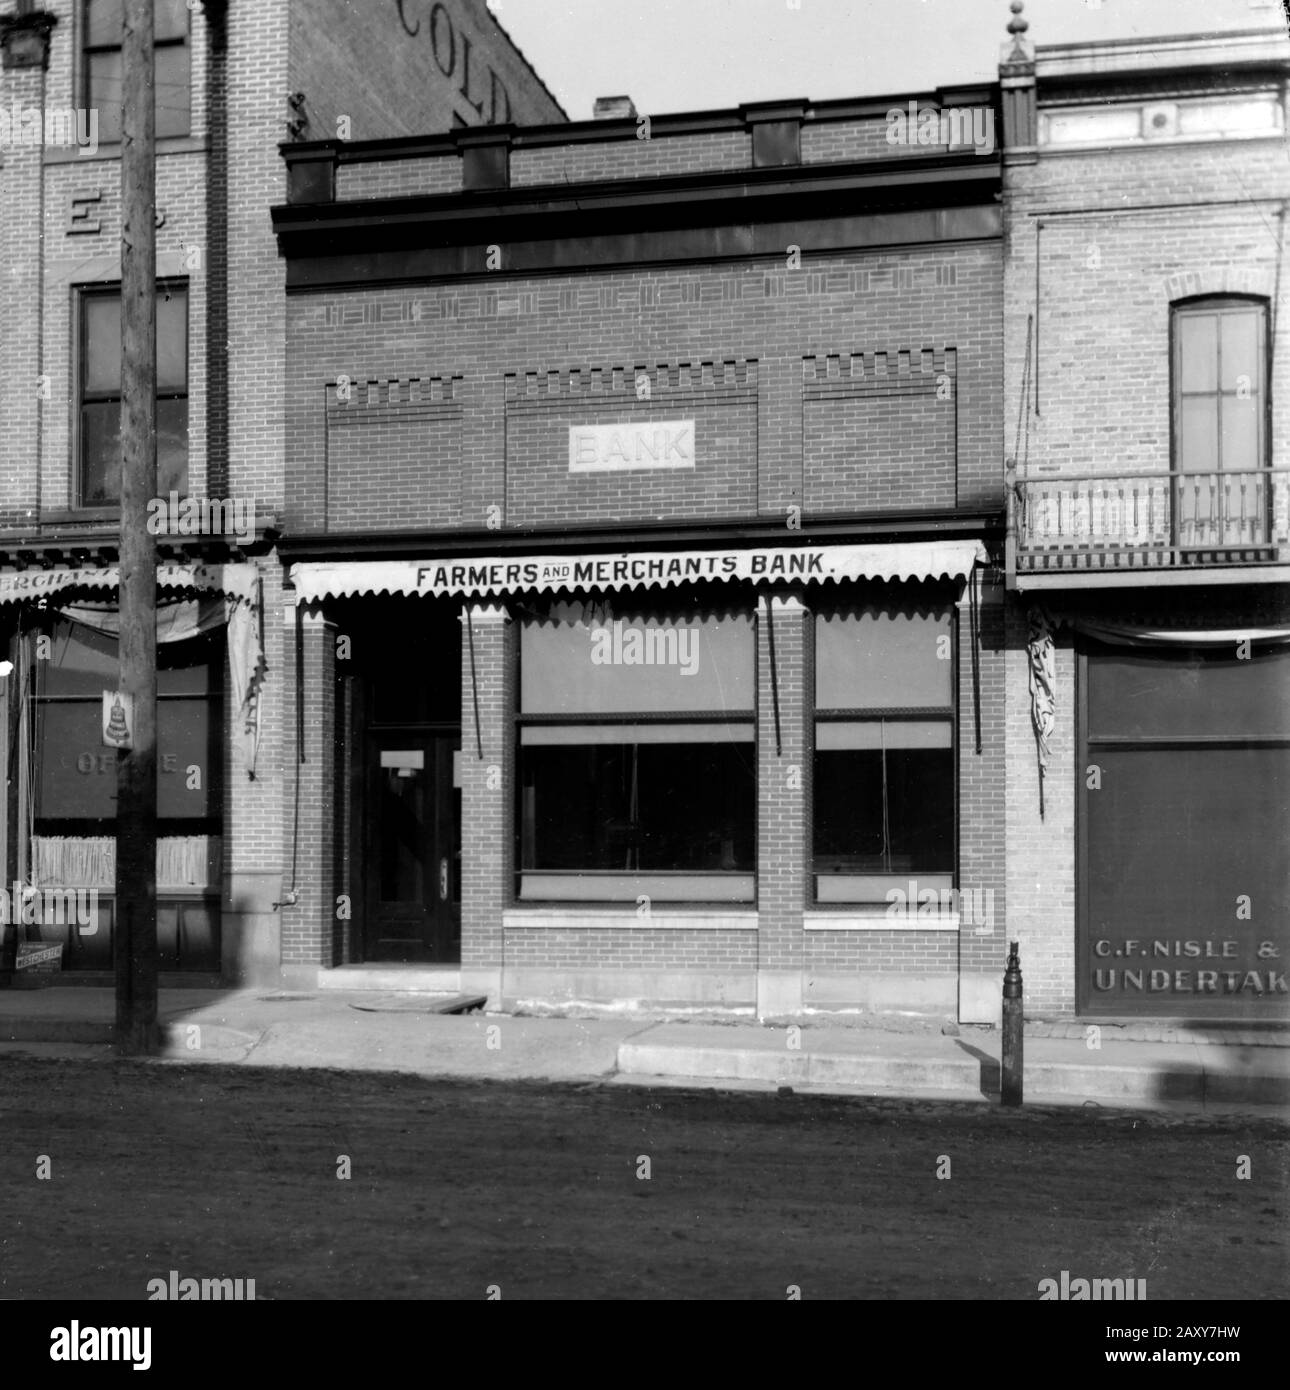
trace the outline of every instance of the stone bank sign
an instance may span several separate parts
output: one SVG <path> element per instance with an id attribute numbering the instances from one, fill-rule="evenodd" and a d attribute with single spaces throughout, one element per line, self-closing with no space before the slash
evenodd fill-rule
<path id="1" fill-rule="evenodd" d="M 640 469 L 689 468 L 695 467 L 695 429 L 693 420 L 651 421 L 645 422 L 574 426 L 569 428 L 568 443 L 569 473 L 614 472 Z"/>
<path id="2" fill-rule="evenodd" d="M 406 35 L 428 42 L 434 63 L 444 78 L 455 82 L 457 92 L 478 122 L 490 125 L 508 123 L 511 118 L 511 100 L 505 84 L 492 66 L 473 52 L 472 41 L 460 20 L 456 21 L 442 0 L 395 0 L 399 19 Z"/>

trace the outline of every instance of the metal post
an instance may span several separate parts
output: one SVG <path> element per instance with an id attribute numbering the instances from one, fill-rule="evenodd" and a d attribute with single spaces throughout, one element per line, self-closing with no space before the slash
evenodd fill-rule
<path id="1" fill-rule="evenodd" d="M 1007 1106 L 1021 1106 L 1023 1098 L 1023 1056 L 1024 1034 L 1023 1007 L 1023 984 L 1018 952 L 1018 942 L 1010 942 L 1003 986 L 1002 1018 L 1001 1103 Z"/>

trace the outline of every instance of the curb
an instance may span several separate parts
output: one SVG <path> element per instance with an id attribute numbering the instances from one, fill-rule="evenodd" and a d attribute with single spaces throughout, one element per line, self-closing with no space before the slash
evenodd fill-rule
<path id="1" fill-rule="evenodd" d="M 618 1072 L 623 1076 L 686 1079 L 702 1083 L 723 1080 L 819 1087 L 871 1088 L 894 1092 L 927 1091 L 969 1097 L 998 1096 L 999 1066 L 994 1060 L 944 1059 L 921 1060 L 824 1052 L 801 1053 L 790 1056 L 750 1050 L 626 1042 L 618 1050 Z M 1027 1094 L 1112 1101 L 1183 1102 L 1196 1105 L 1225 1104 L 1283 1107 L 1290 1105 L 1290 1077 L 1283 1073 L 1172 1068 L 1155 1066 L 1081 1065 L 1077 1063 L 1033 1062 L 1026 1066 L 1024 1080 Z"/>

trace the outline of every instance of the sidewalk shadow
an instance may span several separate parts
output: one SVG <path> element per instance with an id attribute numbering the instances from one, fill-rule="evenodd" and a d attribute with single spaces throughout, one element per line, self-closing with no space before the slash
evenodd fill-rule
<path id="1" fill-rule="evenodd" d="M 1001 1087 L 1000 1062 L 980 1049 L 965 1042 L 959 1037 L 954 1040 L 959 1048 L 977 1060 L 980 1066 L 979 1088 L 982 1095 L 993 1100 L 999 1096 Z"/>

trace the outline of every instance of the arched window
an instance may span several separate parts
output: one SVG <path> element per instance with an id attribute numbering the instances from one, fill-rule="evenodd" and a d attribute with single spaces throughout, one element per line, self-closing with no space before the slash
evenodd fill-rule
<path id="1" fill-rule="evenodd" d="M 1173 467 L 1177 480 L 1174 539 L 1180 546 L 1205 548 L 1255 545 L 1267 542 L 1268 504 L 1266 471 L 1268 464 L 1267 394 L 1268 320 L 1266 300 L 1235 296 L 1216 296 L 1177 303 L 1172 309 Z"/>

